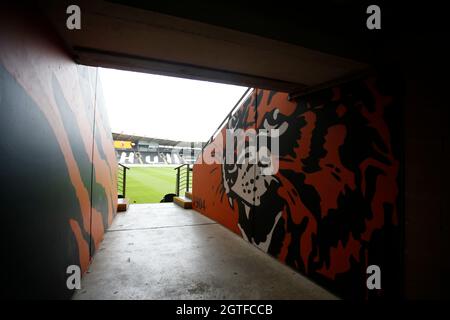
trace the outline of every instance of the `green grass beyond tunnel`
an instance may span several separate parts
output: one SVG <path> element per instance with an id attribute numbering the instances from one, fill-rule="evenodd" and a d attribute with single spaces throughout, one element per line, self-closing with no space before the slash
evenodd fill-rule
<path id="1" fill-rule="evenodd" d="M 172 167 L 132 167 L 127 172 L 126 196 L 130 201 L 130 203 L 159 203 L 165 194 L 175 192 L 176 176 L 176 170 Z"/>

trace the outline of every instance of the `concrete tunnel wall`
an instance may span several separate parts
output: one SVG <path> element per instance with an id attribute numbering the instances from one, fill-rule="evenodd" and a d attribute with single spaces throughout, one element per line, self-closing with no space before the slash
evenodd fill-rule
<path id="1" fill-rule="evenodd" d="M 2 269 L 2 296 L 12 298 L 69 298 L 73 292 L 66 287 L 66 270 L 69 265 L 79 265 L 84 273 L 106 230 L 114 218 L 117 195 L 116 184 L 116 161 L 97 68 L 76 65 L 53 32 L 41 18 L 27 9 L 17 10 L 2 8 L 0 34 L 0 166 L 2 216 L 2 253 L 4 257 Z"/>
<path id="2" fill-rule="evenodd" d="M 392 80 L 371 77 L 324 90 L 301 98 L 296 101 L 288 101 L 286 93 L 257 89 L 242 104 L 212 143 L 206 147 L 193 168 L 193 208 L 220 223 L 264 251 L 343 298 L 360 299 L 397 298 L 402 295 L 402 226 L 403 217 L 401 205 L 402 183 L 401 126 L 401 102 L 398 98 L 399 89 Z M 215 158 L 222 163 L 224 162 L 225 129 L 265 129 L 278 128 L 281 132 L 279 143 L 279 171 L 274 175 L 263 175 L 256 165 L 208 164 Z M 382 270 L 382 290 L 368 290 L 366 286 L 367 266 L 377 264 Z M 197 181 L 209 181 L 208 185 Z"/>

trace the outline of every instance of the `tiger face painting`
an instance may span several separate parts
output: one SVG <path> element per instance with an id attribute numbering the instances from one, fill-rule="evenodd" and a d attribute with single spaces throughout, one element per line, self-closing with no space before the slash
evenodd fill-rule
<path id="1" fill-rule="evenodd" d="M 398 281 L 395 277 L 398 273 L 400 240 L 399 233 L 399 186 L 400 166 L 398 150 L 399 138 L 398 130 L 399 108 L 390 88 L 373 77 L 327 90 L 290 102 L 285 93 L 256 89 L 231 118 L 224 129 L 261 130 L 278 129 L 279 149 L 277 153 L 278 171 L 272 175 L 261 175 L 264 165 L 259 161 L 242 161 L 238 163 L 226 163 L 225 159 L 219 167 L 210 166 L 218 185 L 213 195 L 193 192 L 204 199 L 213 198 L 203 211 L 207 215 L 218 208 L 217 202 L 225 202 L 228 208 L 221 206 L 222 212 L 213 214 L 226 225 L 235 225 L 242 237 L 264 251 L 343 297 L 362 299 L 394 296 L 398 294 Z M 378 264 L 383 271 L 385 288 L 378 292 L 368 292 L 365 283 L 367 266 L 371 264 Z M 252 154 L 246 145 L 244 155 Z M 220 176 L 215 174 L 220 167 Z"/>

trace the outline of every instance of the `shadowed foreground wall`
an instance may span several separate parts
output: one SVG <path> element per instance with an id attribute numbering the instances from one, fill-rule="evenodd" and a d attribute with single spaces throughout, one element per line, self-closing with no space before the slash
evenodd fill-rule
<path id="1" fill-rule="evenodd" d="M 401 183 L 400 105 L 395 95 L 396 90 L 392 84 L 375 78 L 370 78 L 332 88 L 301 98 L 297 101 L 288 101 L 286 93 L 256 89 L 240 107 L 215 140 L 203 150 L 203 158 L 199 158 L 193 168 L 193 203 L 196 210 L 219 222 L 259 248 L 342 297 L 356 299 L 388 298 L 401 296 L 402 281 L 401 268 L 402 225 L 400 189 Z M 205 164 L 215 158 L 224 160 L 224 149 L 219 146 L 219 140 L 225 141 L 225 129 L 272 129 L 280 131 L 279 170 L 275 175 L 261 175 L 260 166 L 249 164 Z M 382 290 L 369 291 L 366 287 L 366 267 L 373 264 L 380 266 L 382 277 Z"/>
<path id="2" fill-rule="evenodd" d="M 0 170 L 2 214 L 1 232 L 2 242 L 2 296 L 14 298 L 69 298 L 72 293 L 66 286 L 66 270 L 69 265 L 79 265 L 85 272 L 93 254 L 102 239 L 104 231 L 111 222 L 115 213 L 116 189 L 116 163 L 111 136 L 96 68 L 77 65 L 72 61 L 50 29 L 28 9 L 17 10 L 1 8 L 0 47 Z"/>

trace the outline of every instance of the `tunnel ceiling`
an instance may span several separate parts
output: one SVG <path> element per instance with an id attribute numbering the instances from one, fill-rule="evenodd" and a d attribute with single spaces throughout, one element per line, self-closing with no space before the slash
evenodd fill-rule
<path id="1" fill-rule="evenodd" d="M 107 0 L 108 2 L 166 14 L 231 29 L 293 44 L 352 59 L 369 62 L 371 53 L 371 43 L 373 39 L 364 27 L 366 17 L 365 13 L 367 6 L 366 1 L 356 0 L 333 0 L 297 1 L 294 8 L 291 1 L 273 2 L 269 5 L 251 2 L 214 1 L 214 5 L 209 1 L 156 1 L 134 0 Z"/>
<path id="2" fill-rule="evenodd" d="M 304 10 L 289 10 L 289 6 L 264 6 L 236 5 L 219 1 L 212 7 L 200 2 L 193 2 L 129 1 L 104 1 L 98 0 L 77 2 L 81 9 L 81 30 L 70 30 L 66 29 L 66 7 L 73 3 L 69 1 L 41 0 L 40 5 L 76 61 L 82 64 L 153 73 L 293 92 L 302 91 L 351 78 L 369 70 L 372 49 L 364 38 L 364 31 L 350 32 L 355 23 L 365 23 L 355 18 L 355 12 L 362 9 L 351 1 L 333 1 L 333 5 L 319 15 L 324 3 L 304 4 Z"/>

